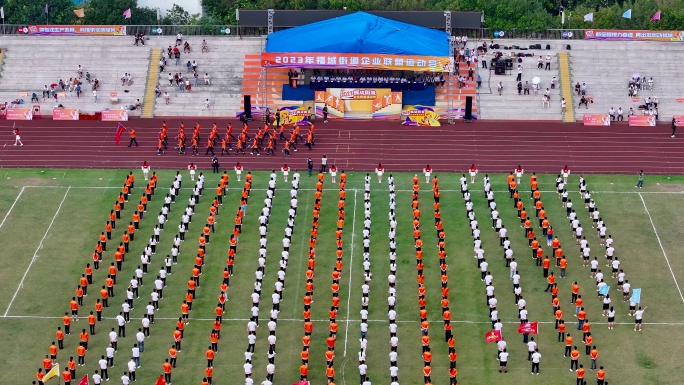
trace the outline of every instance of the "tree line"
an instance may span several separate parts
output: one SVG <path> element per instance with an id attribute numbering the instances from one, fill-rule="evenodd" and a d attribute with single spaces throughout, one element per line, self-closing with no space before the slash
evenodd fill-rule
<path id="1" fill-rule="evenodd" d="M 503 0 L 496 1 L 486 0 L 202 0 L 204 15 L 192 15 L 176 4 L 159 21 L 157 10 L 147 7 L 139 7 L 136 0 L 88 0 L 84 6 L 85 18 L 78 18 L 72 10 L 82 8 L 69 0 L 0 0 L 7 24 L 80 24 L 185 25 L 236 25 L 235 9 L 292 9 L 299 10 L 322 9 L 374 10 L 407 11 L 431 10 L 480 11 L 484 14 L 484 27 L 491 31 L 500 30 L 536 31 L 540 32 L 549 29 L 625 29 L 684 30 L 684 0 Z M 657 11 L 661 11 L 661 19 L 656 21 L 649 20 Z M 131 8 L 131 19 L 124 19 L 122 13 Z M 631 19 L 623 18 L 623 12 L 632 9 Z M 584 21 L 586 15 L 592 13 L 593 22 Z M 565 14 L 565 23 L 561 24 L 561 7 Z M 46 2 L 49 13 L 45 13 Z"/>

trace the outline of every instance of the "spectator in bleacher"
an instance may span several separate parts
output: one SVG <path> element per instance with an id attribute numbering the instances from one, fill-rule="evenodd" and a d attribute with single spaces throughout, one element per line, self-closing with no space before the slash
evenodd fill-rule
<path id="1" fill-rule="evenodd" d="M 500 81 L 497 86 L 497 90 L 500 96 L 502 95 L 503 87 L 503 83 Z"/>
<path id="2" fill-rule="evenodd" d="M 482 87 L 481 86 L 482 80 L 480 75 L 478 74 L 476 79 L 477 87 L 478 88 Z"/>
<path id="3" fill-rule="evenodd" d="M 562 98 L 561 103 L 561 114 L 565 114 L 566 112 L 566 102 L 565 98 Z"/>
<path id="4" fill-rule="evenodd" d="M 480 59 L 479 59 L 481 62 L 481 67 L 487 69 L 487 65 L 486 52 L 482 51 L 484 52 L 481 52 Z"/>
<path id="5" fill-rule="evenodd" d="M 554 77 L 556 76 L 552 77 L 551 82 L 550 80 L 551 89 L 555 89 L 556 87 L 557 81 L 558 81 L 556 77 Z"/>
<path id="6" fill-rule="evenodd" d="M 165 103 L 168 105 L 170 102 L 170 97 L 168 93 L 168 92 L 165 91 L 164 94 Z"/>
<path id="7" fill-rule="evenodd" d="M 623 111 L 621 107 L 619 107 L 617 111 L 617 115 L 616 117 L 617 121 L 622 121 L 624 120 Z"/>
<path id="8" fill-rule="evenodd" d="M 611 121 L 615 121 L 616 119 L 616 112 L 614 108 L 612 107 L 611 106 L 608 112 L 608 113 L 610 117 Z"/>
<path id="9" fill-rule="evenodd" d="M 652 77 L 651 76 L 648 80 L 648 84 L 649 90 L 653 90 L 654 81 Z"/>
<path id="10" fill-rule="evenodd" d="M 635 115 L 635 112 L 631 106 L 628 112 L 628 116 L 630 116 Z"/>
<path id="11" fill-rule="evenodd" d="M 159 62 L 159 66 L 160 72 L 163 72 L 164 71 L 165 61 L 163 57 L 162 57 Z"/>
<path id="12" fill-rule="evenodd" d="M 469 68 L 468 71 L 467 81 L 468 80 L 474 80 L 474 72 L 473 68 Z M 445 83 L 442 81 L 441 85 L 443 85 Z M 443 77 L 442 78 L 443 80 Z"/>
<path id="13" fill-rule="evenodd" d="M 673 138 L 675 137 L 676 129 L 677 129 L 677 125 L 676 118 L 673 116 L 671 124 L 672 133 L 671 136 Z"/>
<path id="14" fill-rule="evenodd" d="M 550 106 L 549 96 L 546 94 L 543 95 L 543 101 L 542 99 L 543 104 L 543 108 L 546 108 Z"/>
<path id="15" fill-rule="evenodd" d="M 175 57 L 176 66 L 179 66 L 180 64 L 180 59 L 181 55 L 180 50 L 176 47 L 173 48 L 174 59 Z"/>
<path id="16" fill-rule="evenodd" d="M 97 95 L 97 91 L 95 88 L 93 91 L 94 102 L 97 103 L 97 99 L 98 99 Z"/>
<path id="17" fill-rule="evenodd" d="M 197 69 L 198 63 L 193 58 L 191 65 L 193 71 L 196 71 Z"/>
<path id="18" fill-rule="evenodd" d="M 588 101 L 585 96 L 581 96 L 580 102 L 579 103 L 579 107 L 582 107 L 580 106 L 585 105 L 586 109 L 588 109 Z"/>
<path id="19" fill-rule="evenodd" d="M 206 40 L 203 39 L 201 46 L 201 52 L 203 53 L 208 52 L 208 45 L 206 41 Z"/>
<path id="20" fill-rule="evenodd" d="M 540 57 L 539 55 L 538 64 L 537 68 L 539 69 L 543 69 L 544 65 L 544 61 L 541 55 Z"/>
<path id="21" fill-rule="evenodd" d="M 183 35 L 180 33 L 179 32 L 176 36 L 176 40 L 175 45 L 178 46 L 182 44 L 183 39 Z"/>
<path id="22" fill-rule="evenodd" d="M 581 86 L 579 82 L 578 81 L 575 85 L 575 92 L 576 92 L 579 97 L 580 95 Z"/>
<path id="23" fill-rule="evenodd" d="M 210 81 L 210 77 L 209 77 L 208 73 L 205 73 L 204 78 L 204 84 L 207 85 L 211 85 Z"/>
<path id="24" fill-rule="evenodd" d="M 517 82 L 521 82 L 522 73 L 523 69 L 523 66 L 520 64 L 518 64 L 517 69 L 517 76 L 516 80 Z"/>
<path id="25" fill-rule="evenodd" d="M 581 86 L 581 94 L 582 96 L 586 95 L 587 88 L 586 83 L 583 82 Z"/>
<path id="26" fill-rule="evenodd" d="M 524 89 L 523 94 L 525 95 L 529 95 L 530 93 L 530 86 L 527 80 L 524 85 Z"/>
<path id="27" fill-rule="evenodd" d="M 191 51 L 190 45 L 189 42 L 186 41 L 184 44 L 183 48 L 183 52 L 186 53 L 190 53 Z"/>
<path id="28" fill-rule="evenodd" d="M 50 92 L 48 86 L 46 85 L 45 84 L 42 93 L 43 100 L 44 99 L 50 96 Z"/>
<path id="29" fill-rule="evenodd" d="M 517 87 L 518 93 L 519 96 L 520 94 L 521 96 L 522 92 L 523 87 L 522 82 L 518 81 Z"/>
<path id="30" fill-rule="evenodd" d="M 545 59 L 545 68 L 546 70 L 550 70 L 551 68 L 551 57 L 548 53 Z"/>

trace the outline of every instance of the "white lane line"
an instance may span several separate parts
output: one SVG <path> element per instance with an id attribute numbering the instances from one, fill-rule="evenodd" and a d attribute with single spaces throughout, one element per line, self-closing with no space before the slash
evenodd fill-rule
<path id="1" fill-rule="evenodd" d="M 350 310 L 351 291 L 352 289 L 351 285 L 352 277 L 353 258 L 354 248 L 355 229 L 357 202 L 357 189 L 354 189 L 354 203 L 352 223 L 351 245 L 350 252 L 349 275 L 348 291 L 347 312 L 346 319 L 349 320 Z M 348 332 L 349 326 L 349 322 L 347 322 L 345 329 L 345 343 L 344 348 L 343 357 L 346 357 L 347 353 Z"/>
<path id="2" fill-rule="evenodd" d="M 68 194 L 71 188 L 70 186 L 65 193 L 63 198 L 58 207 L 43 237 L 40 241 L 38 246 L 35 251 L 29 264 L 21 279 L 19 284 L 3 316 L 6 317 L 13 303 L 22 287 L 25 280 L 31 268 L 34 263 L 38 258 L 38 253 L 43 246 L 43 243 L 47 237 L 55 221 L 61 210 L 62 206 L 65 201 Z"/>
<path id="3" fill-rule="evenodd" d="M 674 273 L 668 257 L 664 248 L 661 240 L 659 236 L 655 225 L 641 193 L 638 194 L 642 202 L 644 208 L 651 224 L 655 235 L 660 247 L 673 279 L 683 304 L 684 304 L 684 295 L 682 291 Z"/>
<path id="4" fill-rule="evenodd" d="M 8 315 L 1 318 L 10 319 L 62 319 L 62 316 L 45 316 L 23 315 Z M 684 326 L 684 321 L 680 322 L 644 322 L 645 325 L 668 326 Z M 451 323 L 468 324 L 491 324 L 491 321 L 479 321 L 457 320 L 452 320 Z M 249 318 L 223 318 L 223 322 L 244 322 L 249 321 Z M 195 321 L 213 322 L 216 318 L 196 318 L 190 317 L 190 320 Z M 168 317 L 155 317 L 155 320 L 172 321 L 177 321 L 178 318 Z M 420 320 L 397 320 L 396 323 L 420 323 Z M 302 322 L 302 319 L 280 319 L 279 317 L 278 321 L 291 322 Z M 369 319 L 368 322 L 378 323 L 387 322 L 387 319 Z M 514 320 L 510 321 L 503 321 L 504 324 L 516 325 L 520 324 L 519 320 Z M 316 319 L 311 322 L 320 323 L 329 323 L 329 319 Z M 338 319 L 337 322 L 360 323 L 360 320 L 344 320 Z M 616 325 L 634 325 L 634 322 L 615 322 Z M 556 321 L 539 321 L 539 324 L 554 324 Z M 441 319 L 429 319 L 429 323 L 441 322 Z M 592 322 L 592 324 L 599 325 L 607 325 L 607 322 Z M 106 320 L 114 320 L 114 317 L 102 317 Z M 141 320 L 142 318 L 131 317 L 131 320 Z"/>
<path id="5" fill-rule="evenodd" d="M 25 187 L 22 187 L 16 198 L 4 217 L 0 223 L 0 228 L 2 228 L 8 217 L 12 211 L 19 199 L 22 195 L 25 189 Z"/>

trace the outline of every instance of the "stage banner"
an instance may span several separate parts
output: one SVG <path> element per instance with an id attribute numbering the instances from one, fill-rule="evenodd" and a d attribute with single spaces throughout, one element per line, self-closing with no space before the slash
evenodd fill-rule
<path id="1" fill-rule="evenodd" d="M 610 126 L 611 122 L 609 114 L 584 114 L 583 117 L 583 124 L 589 126 Z"/>
<path id="2" fill-rule="evenodd" d="M 104 110 L 102 111 L 101 112 L 101 120 L 104 121 L 128 121 L 128 111 L 126 110 Z"/>
<path id="3" fill-rule="evenodd" d="M 677 127 L 684 127 L 684 115 L 674 115 L 673 118 Z"/>
<path id="4" fill-rule="evenodd" d="M 329 118 L 331 117 L 349 119 L 400 119 L 402 103 L 402 92 L 394 92 L 390 89 L 366 88 L 331 88 L 324 91 L 317 91 L 315 94 L 315 101 L 316 115 L 321 117 L 323 108 L 327 105 Z"/>
<path id="5" fill-rule="evenodd" d="M 50 35 L 55 36 L 62 35 L 85 36 L 126 36 L 126 26 L 122 25 L 30 25 L 26 27 L 20 27 L 18 31 L 21 33 L 32 35 Z"/>
<path id="6" fill-rule="evenodd" d="M 33 112 L 31 108 L 6 108 L 6 120 L 33 120 Z"/>
<path id="7" fill-rule="evenodd" d="M 262 52 L 261 57 L 261 67 L 322 68 L 336 68 L 369 69 L 396 70 L 443 72 L 448 72 L 453 66 L 452 58 L 447 57 L 433 56 L 399 55 L 377 54 L 333 53 L 284 53 Z"/>
<path id="8" fill-rule="evenodd" d="M 52 110 L 52 120 L 79 120 L 79 109 L 56 108 Z"/>
<path id="9" fill-rule="evenodd" d="M 656 126 L 656 120 L 655 116 L 645 115 L 631 115 L 628 122 L 630 127 L 631 126 L 635 126 L 648 127 Z"/>
<path id="10" fill-rule="evenodd" d="M 402 125 L 411 126 L 440 126 L 439 115 L 433 107 L 418 105 L 407 105 L 402 108 L 401 117 Z"/>
<path id="11" fill-rule="evenodd" d="M 280 115 L 280 120 L 281 124 L 288 125 L 308 125 L 310 121 L 312 114 L 311 109 L 303 106 L 286 106 L 278 109 L 276 113 Z"/>
<path id="12" fill-rule="evenodd" d="M 684 31 L 661 31 L 639 30 L 593 30 L 584 30 L 584 40 L 616 40 L 639 41 L 665 41 L 680 42 L 684 41 Z"/>

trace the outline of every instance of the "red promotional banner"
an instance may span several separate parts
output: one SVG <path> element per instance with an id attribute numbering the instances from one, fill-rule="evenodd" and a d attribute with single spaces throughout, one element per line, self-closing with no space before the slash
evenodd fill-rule
<path id="1" fill-rule="evenodd" d="M 33 120 L 33 112 L 31 108 L 6 108 L 6 120 Z"/>
<path id="2" fill-rule="evenodd" d="M 261 67 L 320 68 L 343 68 L 397 70 L 447 72 L 452 65 L 450 57 L 405 55 L 371 54 L 339 53 L 282 53 L 262 52 L 261 57 Z"/>
<path id="3" fill-rule="evenodd" d="M 651 127 L 656 125 L 656 120 L 655 116 L 645 115 L 631 115 L 628 122 L 630 127 L 631 126 Z"/>
<path id="4" fill-rule="evenodd" d="M 584 30 L 584 40 L 617 40 L 640 41 L 665 41 L 680 42 L 684 41 L 684 32 L 680 31 L 661 31 L 639 30 L 588 30 Z"/>
<path id="5" fill-rule="evenodd" d="M 500 330 L 493 330 L 486 333 L 485 338 L 487 343 L 496 342 L 502 340 L 502 336 Z"/>
<path id="6" fill-rule="evenodd" d="M 528 322 L 521 324 L 518 328 L 518 333 L 521 334 L 538 334 L 538 322 Z"/>
<path id="7" fill-rule="evenodd" d="M 610 126 L 610 118 L 608 114 L 585 114 L 583 117 L 583 124 L 589 126 Z"/>
<path id="8" fill-rule="evenodd" d="M 79 110 L 77 109 L 56 108 L 52 110 L 52 120 L 79 120 Z"/>
<path id="9" fill-rule="evenodd" d="M 87 36 L 126 36 L 126 26 L 122 25 L 30 25 L 26 27 L 20 27 L 18 31 L 20 33 L 35 35 L 64 35 Z"/>
<path id="10" fill-rule="evenodd" d="M 677 127 L 684 127 L 684 115 L 674 115 L 673 118 Z"/>
<path id="11" fill-rule="evenodd" d="M 128 111 L 126 110 L 104 110 L 102 111 L 101 112 L 101 120 L 104 121 L 128 121 Z"/>

